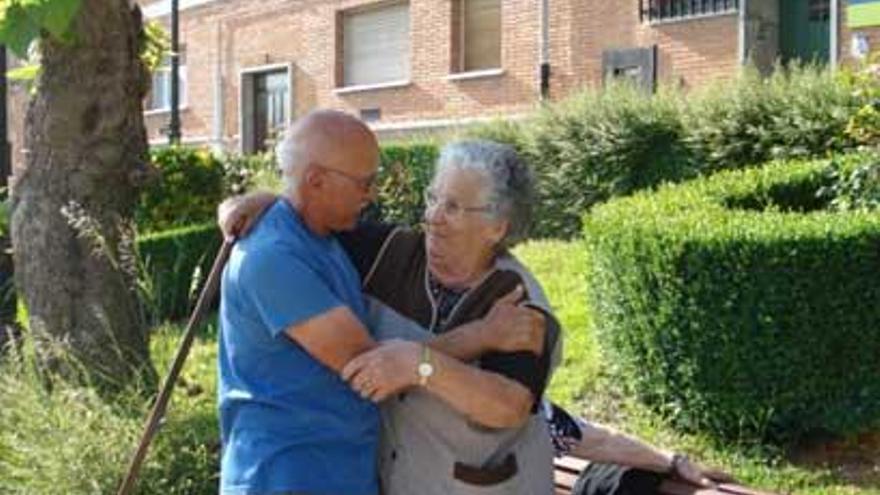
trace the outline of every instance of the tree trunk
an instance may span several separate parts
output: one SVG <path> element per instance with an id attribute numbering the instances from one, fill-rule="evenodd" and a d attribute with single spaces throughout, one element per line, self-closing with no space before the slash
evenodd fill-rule
<path id="1" fill-rule="evenodd" d="M 43 350 L 67 348 L 90 376 L 102 384 L 117 387 L 146 376 L 151 383 L 155 375 L 149 359 L 147 332 L 137 297 L 132 218 L 139 185 L 147 170 L 147 145 L 141 105 L 148 85 L 148 74 L 139 57 L 142 38 L 141 11 L 129 0 L 83 0 L 72 30 L 74 39 L 64 43 L 41 39 L 42 71 L 27 111 L 25 139 L 26 166 L 14 183 L 12 227 L 16 281 L 29 312 L 29 326 Z M 59 364 L 58 354 L 48 353 L 52 363 Z"/>

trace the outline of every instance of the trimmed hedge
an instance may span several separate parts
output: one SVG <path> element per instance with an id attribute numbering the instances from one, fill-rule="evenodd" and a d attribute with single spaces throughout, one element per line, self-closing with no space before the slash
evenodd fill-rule
<path id="1" fill-rule="evenodd" d="M 203 224 L 141 236 L 137 243 L 138 253 L 143 267 L 141 275 L 142 300 L 153 323 L 187 317 L 197 295 L 196 290 L 200 289 L 210 270 L 213 259 L 223 240 L 215 224 Z"/>
<path id="2" fill-rule="evenodd" d="M 598 333 L 620 379 L 634 388 L 642 399 L 671 415 L 683 427 L 706 430 L 727 437 L 790 440 L 812 431 L 847 433 L 880 424 L 880 221 L 880 214 L 862 211 L 830 212 L 815 193 L 828 182 L 828 161 L 809 162 L 777 162 L 762 168 L 723 172 L 712 177 L 615 200 L 599 206 L 584 218 L 584 232 L 590 258 L 589 299 Z M 845 161 L 862 162 L 865 156 L 851 156 Z"/>

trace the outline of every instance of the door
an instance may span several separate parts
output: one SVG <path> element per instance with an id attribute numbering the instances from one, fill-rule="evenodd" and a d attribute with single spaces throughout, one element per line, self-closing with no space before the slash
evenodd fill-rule
<path id="1" fill-rule="evenodd" d="M 783 62 L 788 62 L 796 59 L 805 62 L 829 63 L 830 55 L 830 0 L 780 0 L 780 55 Z"/>
<path id="2" fill-rule="evenodd" d="M 287 121 L 287 105 L 289 88 L 287 70 L 282 69 L 277 71 L 254 74 L 254 122 L 253 149 L 258 152 L 267 150 L 272 142 L 276 140 L 278 134 L 284 127 Z"/>

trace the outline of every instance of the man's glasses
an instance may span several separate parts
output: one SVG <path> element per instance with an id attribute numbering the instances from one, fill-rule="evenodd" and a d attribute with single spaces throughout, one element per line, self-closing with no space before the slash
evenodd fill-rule
<path id="1" fill-rule="evenodd" d="M 454 200 L 444 199 L 439 198 L 434 191 L 429 189 L 425 191 L 424 196 L 426 211 L 439 208 L 449 221 L 458 221 L 462 219 L 466 213 L 486 213 L 492 211 L 493 207 L 489 204 L 482 206 L 465 206 Z"/>
<path id="2" fill-rule="evenodd" d="M 363 191 L 367 192 L 371 191 L 374 186 L 375 188 L 377 177 L 377 173 L 373 173 L 366 177 L 359 177 L 340 170 L 316 164 L 316 166 L 325 171 L 340 176 L 349 180 L 356 186 Z"/>

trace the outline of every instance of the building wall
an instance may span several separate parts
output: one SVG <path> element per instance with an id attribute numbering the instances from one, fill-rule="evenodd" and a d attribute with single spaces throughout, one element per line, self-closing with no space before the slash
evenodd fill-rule
<path id="1" fill-rule="evenodd" d="M 874 53 L 880 52 L 880 26 L 865 27 L 857 28 L 848 28 L 847 23 L 846 0 L 841 0 L 839 23 L 840 34 L 838 48 L 838 53 L 841 64 L 852 67 L 857 65 L 861 62 L 852 55 L 851 46 L 853 35 L 858 34 L 863 35 L 867 38 L 871 52 Z"/>
<path id="2" fill-rule="evenodd" d="M 695 87 L 716 79 L 729 78 L 736 74 L 739 66 L 738 42 L 739 38 L 738 15 L 734 14 L 653 23 L 641 22 L 638 0 L 617 0 L 613 2 L 593 2 L 573 0 L 553 13 L 552 20 L 551 62 L 555 69 L 553 77 L 553 94 L 561 97 L 582 87 L 597 86 L 602 84 L 602 55 L 604 50 L 649 47 L 656 44 L 658 48 L 658 79 L 663 83 Z"/>
<path id="3" fill-rule="evenodd" d="M 529 0 L 505 0 L 503 4 L 502 75 L 468 80 L 447 80 L 453 62 L 452 0 L 411 0 L 410 84 L 405 87 L 342 93 L 335 90 L 342 53 L 337 39 L 339 12 L 377 2 L 372 0 L 302 1 L 266 1 L 226 0 L 181 12 L 181 41 L 186 47 L 188 87 L 188 102 L 182 116 L 185 134 L 191 138 L 211 139 L 214 134 L 214 106 L 218 63 L 223 92 L 223 131 L 227 144 L 237 146 L 240 122 L 239 107 L 241 71 L 269 64 L 290 64 L 293 68 L 291 112 L 294 118 L 316 107 L 335 108 L 356 113 L 365 108 L 380 108 L 383 123 L 387 125 L 437 119 L 450 119 L 526 112 L 537 104 L 538 16 L 536 2 Z M 161 140 L 160 128 L 167 123 L 167 112 L 147 116 L 151 140 Z"/>
<path id="4" fill-rule="evenodd" d="M 187 98 L 181 115 L 185 141 L 239 149 L 241 73 L 265 65 L 289 65 L 292 69 L 292 97 L 289 112 L 293 119 L 315 107 L 335 108 L 356 113 L 365 108 L 379 108 L 383 117 L 374 127 L 381 129 L 411 129 L 413 124 L 523 114 L 539 106 L 540 0 L 503 0 L 502 74 L 469 80 L 448 80 L 457 46 L 453 36 L 453 0 L 409 0 L 411 25 L 411 82 L 405 87 L 355 92 L 336 92 L 341 56 L 340 11 L 377 3 L 372 0 L 181 0 L 181 40 L 186 52 Z M 602 57 L 604 50 L 657 46 L 659 81 L 692 89 L 713 80 L 732 78 L 739 70 L 739 15 L 730 14 L 649 24 L 639 18 L 639 0 L 592 1 L 588 0 L 549 0 L 550 97 L 559 100 L 585 87 L 600 87 L 603 80 Z M 23 90 L 11 98 L 10 116 L 17 163 L 21 155 L 21 133 L 24 117 Z M 145 114 L 151 143 L 163 143 L 167 138 L 160 132 L 168 123 L 168 112 Z M 771 26 L 776 13 L 760 0 L 751 0 L 750 16 Z M 846 28 L 845 4 L 842 0 L 840 54 L 846 63 L 851 34 Z M 754 18 L 747 28 L 750 47 L 761 34 Z M 769 58 L 776 50 L 767 31 L 762 57 Z M 880 46 L 880 28 L 864 29 L 873 45 Z M 141 0 L 146 12 L 153 12 L 160 1 Z M 168 25 L 167 14 L 154 19 Z"/>

